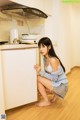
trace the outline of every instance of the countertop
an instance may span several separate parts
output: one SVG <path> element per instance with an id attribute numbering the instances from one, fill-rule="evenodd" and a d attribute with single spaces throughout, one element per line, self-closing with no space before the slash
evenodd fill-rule
<path id="1" fill-rule="evenodd" d="M 0 50 L 7 50 L 20 49 L 26 49 L 37 48 L 39 46 L 36 44 L 3 44 L 5 45 L 0 45 Z"/>

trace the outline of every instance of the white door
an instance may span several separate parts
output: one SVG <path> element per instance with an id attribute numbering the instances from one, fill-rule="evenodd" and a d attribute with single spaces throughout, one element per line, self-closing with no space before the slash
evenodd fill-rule
<path id="1" fill-rule="evenodd" d="M 5 103 L 6 105 L 5 104 L 6 109 L 8 109 L 22 105 L 36 101 L 37 101 L 37 86 L 36 73 L 34 69 L 34 65 L 36 64 L 36 49 L 26 49 L 22 50 L 10 50 L 4 51 L 2 52 L 3 58 L 3 75 L 4 83 L 5 99 Z"/>

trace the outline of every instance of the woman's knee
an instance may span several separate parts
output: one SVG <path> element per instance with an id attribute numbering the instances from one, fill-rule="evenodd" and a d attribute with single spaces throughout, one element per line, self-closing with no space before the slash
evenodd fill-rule
<path id="1" fill-rule="evenodd" d="M 38 82 L 40 82 L 40 81 L 42 77 L 40 76 L 37 77 Z"/>

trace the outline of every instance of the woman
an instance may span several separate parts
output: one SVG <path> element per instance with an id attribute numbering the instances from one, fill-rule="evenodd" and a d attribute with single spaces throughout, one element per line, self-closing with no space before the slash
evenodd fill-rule
<path id="1" fill-rule="evenodd" d="M 47 37 L 43 37 L 43 38 L 39 40 L 38 45 L 40 53 L 43 57 L 44 63 L 44 70 L 41 70 L 41 68 L 37 63 L 34 67 L 37 73 L 38 77 L 38 89 L 44 100 L 36 104 L 39 106 L 47 106 L 51 104 L 51 102 L 54 102 L 56 100 L 57 96 L 63 98 L 64 98 L 67 92 L 68 85 L 68 81 L 65 74 L 65 69 L 59 58 L 57 56 L 53 48 L 51 40 Z M 47 89 L 52 92 L 54 92 L 53 98 L 50 101 L 47 95 L 46 89 Z"/>

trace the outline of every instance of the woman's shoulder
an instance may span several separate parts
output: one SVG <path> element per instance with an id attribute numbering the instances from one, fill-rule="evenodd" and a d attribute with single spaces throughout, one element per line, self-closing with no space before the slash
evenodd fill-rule
<path id="1" fill-rule="evenodd" d="M 59 61 L 56 57 L 52 57 L 51 59 L 50 57 L 50 63 L 54 71 L 57 70 L 59 65 L 60 65 Z"/>
<path id="2" fill-rule="evenodd" d="M 52 64 L 56 64 L 59 65 L 60 64 L 58 58 L 54 57 L 52 57 L 51 56 L 50 61 Z"/>

